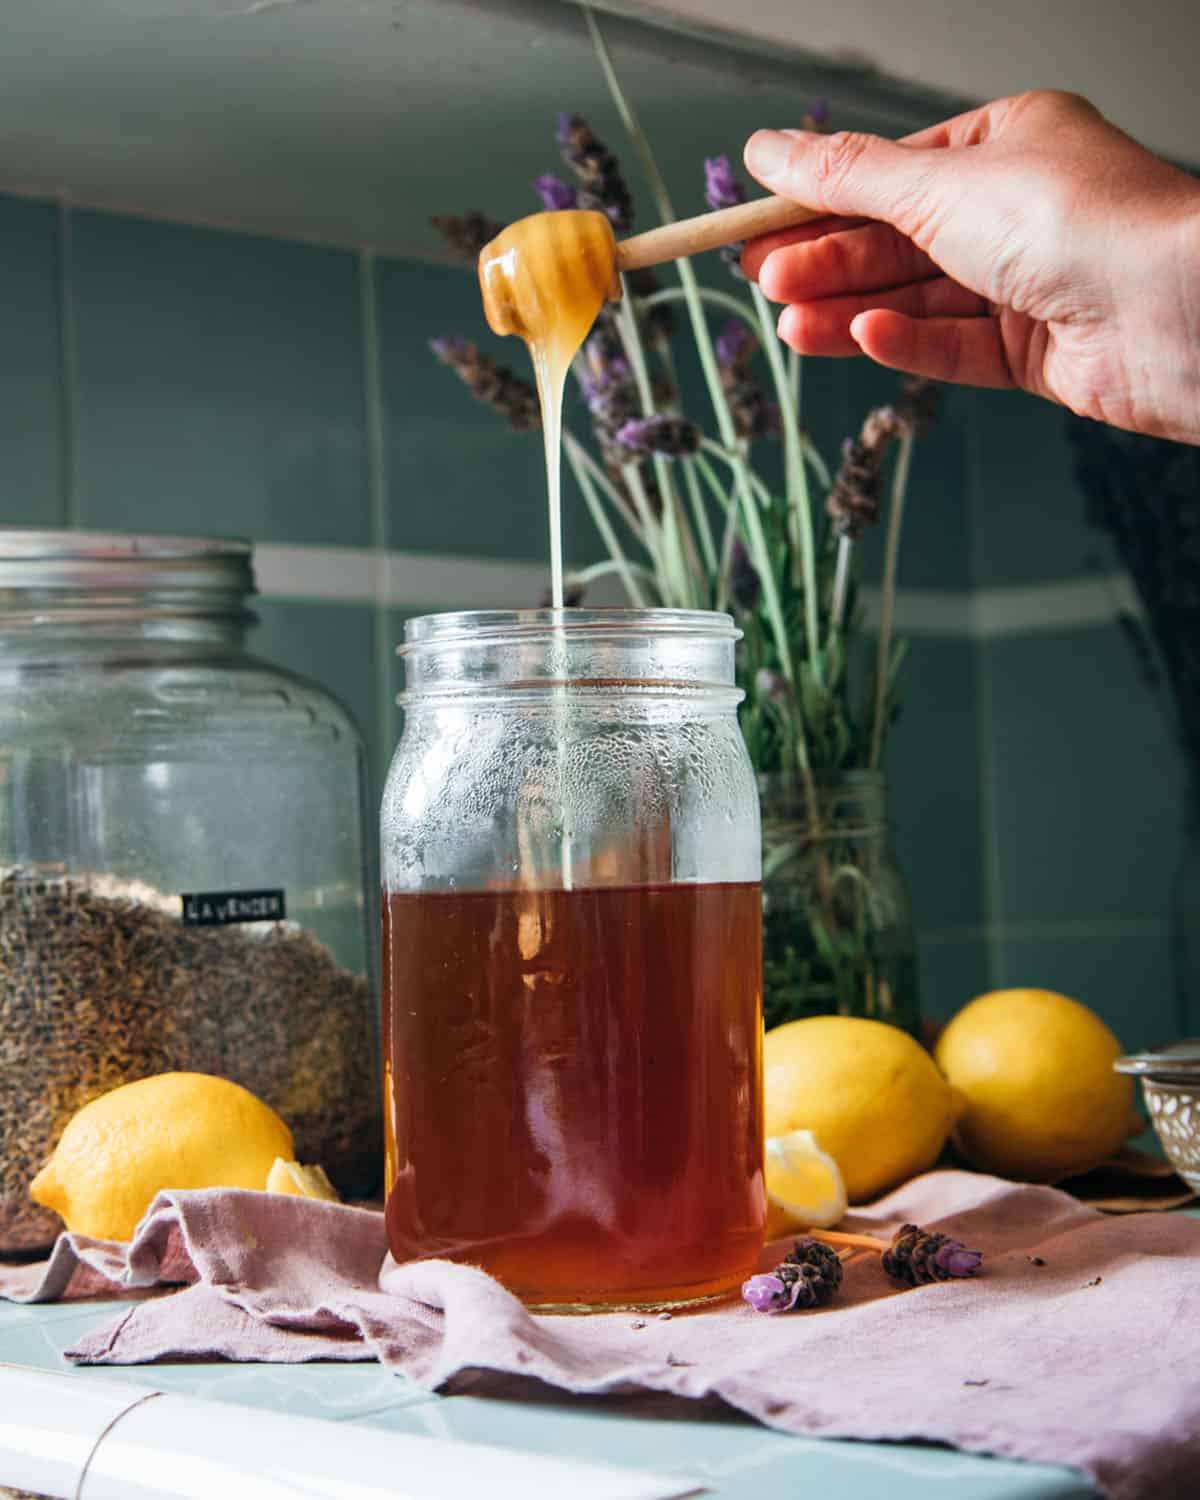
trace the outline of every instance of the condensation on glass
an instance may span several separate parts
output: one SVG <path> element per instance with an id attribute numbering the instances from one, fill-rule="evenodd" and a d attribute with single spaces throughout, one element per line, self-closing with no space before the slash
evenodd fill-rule
<path id="1" fill-rule="evenodd" d="M 388 1239 L 397 1259 L 443 1256 L 482 1265 L 533 1306 L 558 1309 L 680 1305 L 726 1294 L 754 1269 L 762 1235 L 760 837 L 755 779 L 736 723 L 735 628 L 725 615 L 684 611 L 583 610 L 470 613 L 419 618 L 406 624 L 406 721 L 383 797 L 385 1123 Z"/>

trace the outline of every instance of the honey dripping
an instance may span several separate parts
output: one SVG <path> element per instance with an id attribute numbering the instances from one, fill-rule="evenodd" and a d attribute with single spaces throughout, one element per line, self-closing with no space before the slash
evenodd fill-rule
<path id="1" fill-rule="evenodd" d="M 603 214 L 585 209 L 537 213 L 511 224 L 484 248 L 479 259 L 479 275 L 485 313 L 491 330 L 501 335 L 516 334 L 526 341 L 532 361 L 542 415 L 548 495 L 553 607 L 561 610 L 564 600 L 561 523 L 561 428 L 563 391 L 568 370 L 606 300 L 620 298 L 616 248 L 611 224 Z"/>

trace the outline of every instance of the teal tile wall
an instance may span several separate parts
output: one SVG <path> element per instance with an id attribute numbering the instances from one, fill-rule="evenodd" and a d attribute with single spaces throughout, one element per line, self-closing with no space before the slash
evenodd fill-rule
<path id="1" fill-rule="evenodd" d="M 1183 766 L 1163 708 L 1139 675 L 1128 641 L 1114 625 L 1059 631 L 1041 631 L 986 643 L 995 803 L 997 807 L 995 915 L 1003 922 L 1110 921 L 1166 918 L 1173 875 L 1181 854 L 1184 801 Z"/>
<path id="2" fill-rule="evenodd" d="M 512 433 L 494 413 L 483 407 L 429 349 L 429 340 L 448 334 L 465 337 L 525 379 L 532 379 L 528 355 L 519 340 L 493 337 L 483 319 L 477 284 L 470 271 L 383 261 L 377 266 L 378 329 L 389 546 L 402 550 L 541 561 L 548 556 L 544 458 L 540 432 Z M 564 556 L 570 566 L 583 566 L 604 554 L 574 484 L 567 478 L 563 488 Z M 568 412 L 577 398 L 569 391 Z"/>
<path id="3" fill-rule="evenodd" d="M 1193 997 L 1189 1016 L 1172 961 L 1171 896 L 1183 850 L 1186 768 L 1174 735 L 1168 702 L 1147 685 L 1115 617 L 1115 603 L 1107 618 L 1082 620 L 1077 625 L 1011 633 L 980 642 L 977 657 L 986 906 L 991 982 L 996 985 L 1041 985 L 1066 991 L 1096 1008 L 1132 1047 L 1179 1035 L 1200 1025 L 1200 997 Z M 1118 569 L 1106 536 L 1086 524 L 1084 500 L 1074 479 L 1063 411 L 1018 392 L 975 392 L 972 538 L 976 589 L 1026 588 Z"/>
<path id="4" fill-rule="evenodd" d="M 318 544 L 370 545 L 358 257 L 349 253 L 84 212 L 70 220 L 70 311 L 76 363 L 74 390 L 79 521 L 96 528 L 226 534 Z"/>
<path id="5" fill-rule="evenodd" d="M 59 211 L 56 206 L 0 197 L 0 514 L 10 525 L 57 526 L 67 524 L 69 475 L 63 439 L 64 409 L 60 302 L 61 268 L 58 232 Z"/>
<path id="6" fill-rule="evenodd" d="M 974 586 L 1022 585 L 1063 578 L 1076 578 L 1114 563 L 1104 534 L 1084 524 L 1084 501 L 1077 487 L 1066 438 L 1067 415 L 1062 408 L 1020 392 L 987 390 L 972 393 L 976 416 L 978 508 L 976 518 Z"/>

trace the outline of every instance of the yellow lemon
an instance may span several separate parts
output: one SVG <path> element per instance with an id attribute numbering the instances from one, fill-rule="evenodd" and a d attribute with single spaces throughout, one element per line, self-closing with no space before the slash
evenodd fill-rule
<path id="1" fill-rule="evenodd" d="M 303 1165 L 299 1162 L 276 1158 L 266 1179 L 266 1192 L 303 1197 L 324 1201 L 340 1203 L 340 1196 L 333 1186 L 323 1168 L 318 1165 Z"/>
<path id="2" fill-rule="evenodd" d="M 765 1185 L 770 1205 L 782 1213 L 784 1226 L 797 1225 L 813 1228 L 831 1228 L 840 1221 L 847 1209 L 846 1187 L 836 1161 L 822 1150 L 811 1130 L 799 1129 L 782 1136 L 768 1137 L 765 1142 Z"/>
<path id="3" fill-rule="evenodd" d="M 765 1136 L 783 1136 L 795 1130 L 810 1130 L 840 1170 L 850 1202 L 864 1202 L 930 1167 L 939 1156 L 958 1110 L 957 1099 L 927 1052 L 908 1035 L 885 1023 L 844 1016 L 824 1016 L 796 1020 L 767 1032 L 764 1043 Z"/>
<path id="4" fill-rule="evenodd" d="M 965 1159 L 978 1168 L 1021 1180 L 1048 1181 L 1085 1170 L 1112 1156 L 1134 1125 L 1133 1079 L 1114 1073 L 1112 1065 L 1123 1049 L 1114 1033 L 1089 1008 L 1059 993 L 1037 989 L 1012 989 L 985 994 L 968 1003 L 943 1031 L 936 1048 L 937 1062 L 967 1103 L 954 1135 Z"/>
<path id="5" fill-rule="evenodd" d="M 34 1200 L 59 1213 L 69 1229 L 99 1238 L 129 1240 L 157 1191 L 225 1186 L 262 1190 L 275 1158 L 294 1156 L 291 1132 L 277 1114 L 247 1090 L 223 1078 L 204 1074 L 178 1072 L 155 1075 L 117 1088 L 84 1105 L 68 1122 L 52 1155 L 29 1187 Z"/>

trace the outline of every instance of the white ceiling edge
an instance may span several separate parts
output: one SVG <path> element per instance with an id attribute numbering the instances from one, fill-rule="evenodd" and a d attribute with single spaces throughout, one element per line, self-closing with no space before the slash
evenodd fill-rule
<path id="1" fill-rule="evenodd" d="M 607 92 L 578 7 L 552 0 L 1 0 L 0 57 L 0 191 L 106 211 L 419 259 L 445 259 L 429 215 L 473 209 L 507 220 L 536 208 L 529 182 L 542 171 L 560 169 L 553 127 L 558 110 L 584 113 L 621 156 L 647 224 L 649 197 Z M 651 133 L 682 215 L 702 209 L 700 158 L 725 150 L 736 157 L 746 136 L 765 120 L 798 117 L 809 98 L 826 95 L 842 123 L 896 134 L 937 118 L 942 100 L 901 88 L 869 71 L 722 38 L 715 43 L 635 16 L 602 19 L 621 77 Z"/>
<path id="2" fill-rule="evenodd" d="M 596 0 L 597 8 L 641 16 L 727 40 L 731 46 L 801 53 L 893 80 L 982 102 L 1033 88 L 1062 88 L 1088 96 L 1112 121 L 1152 149 L 1183 164 L 1200 165 L 1200 110 L 1196 106 L 1195 68 L 1200 52 L 1200 7 L 1195 0 L 1151 0 L 1150 4 L 1127 5 L 1111 0 L 1013 0 L 994 5 L 955 0 L 839 0 L 837 5 L 806 0 L 742 0 L 735 12 L 727 0 Z"/>

